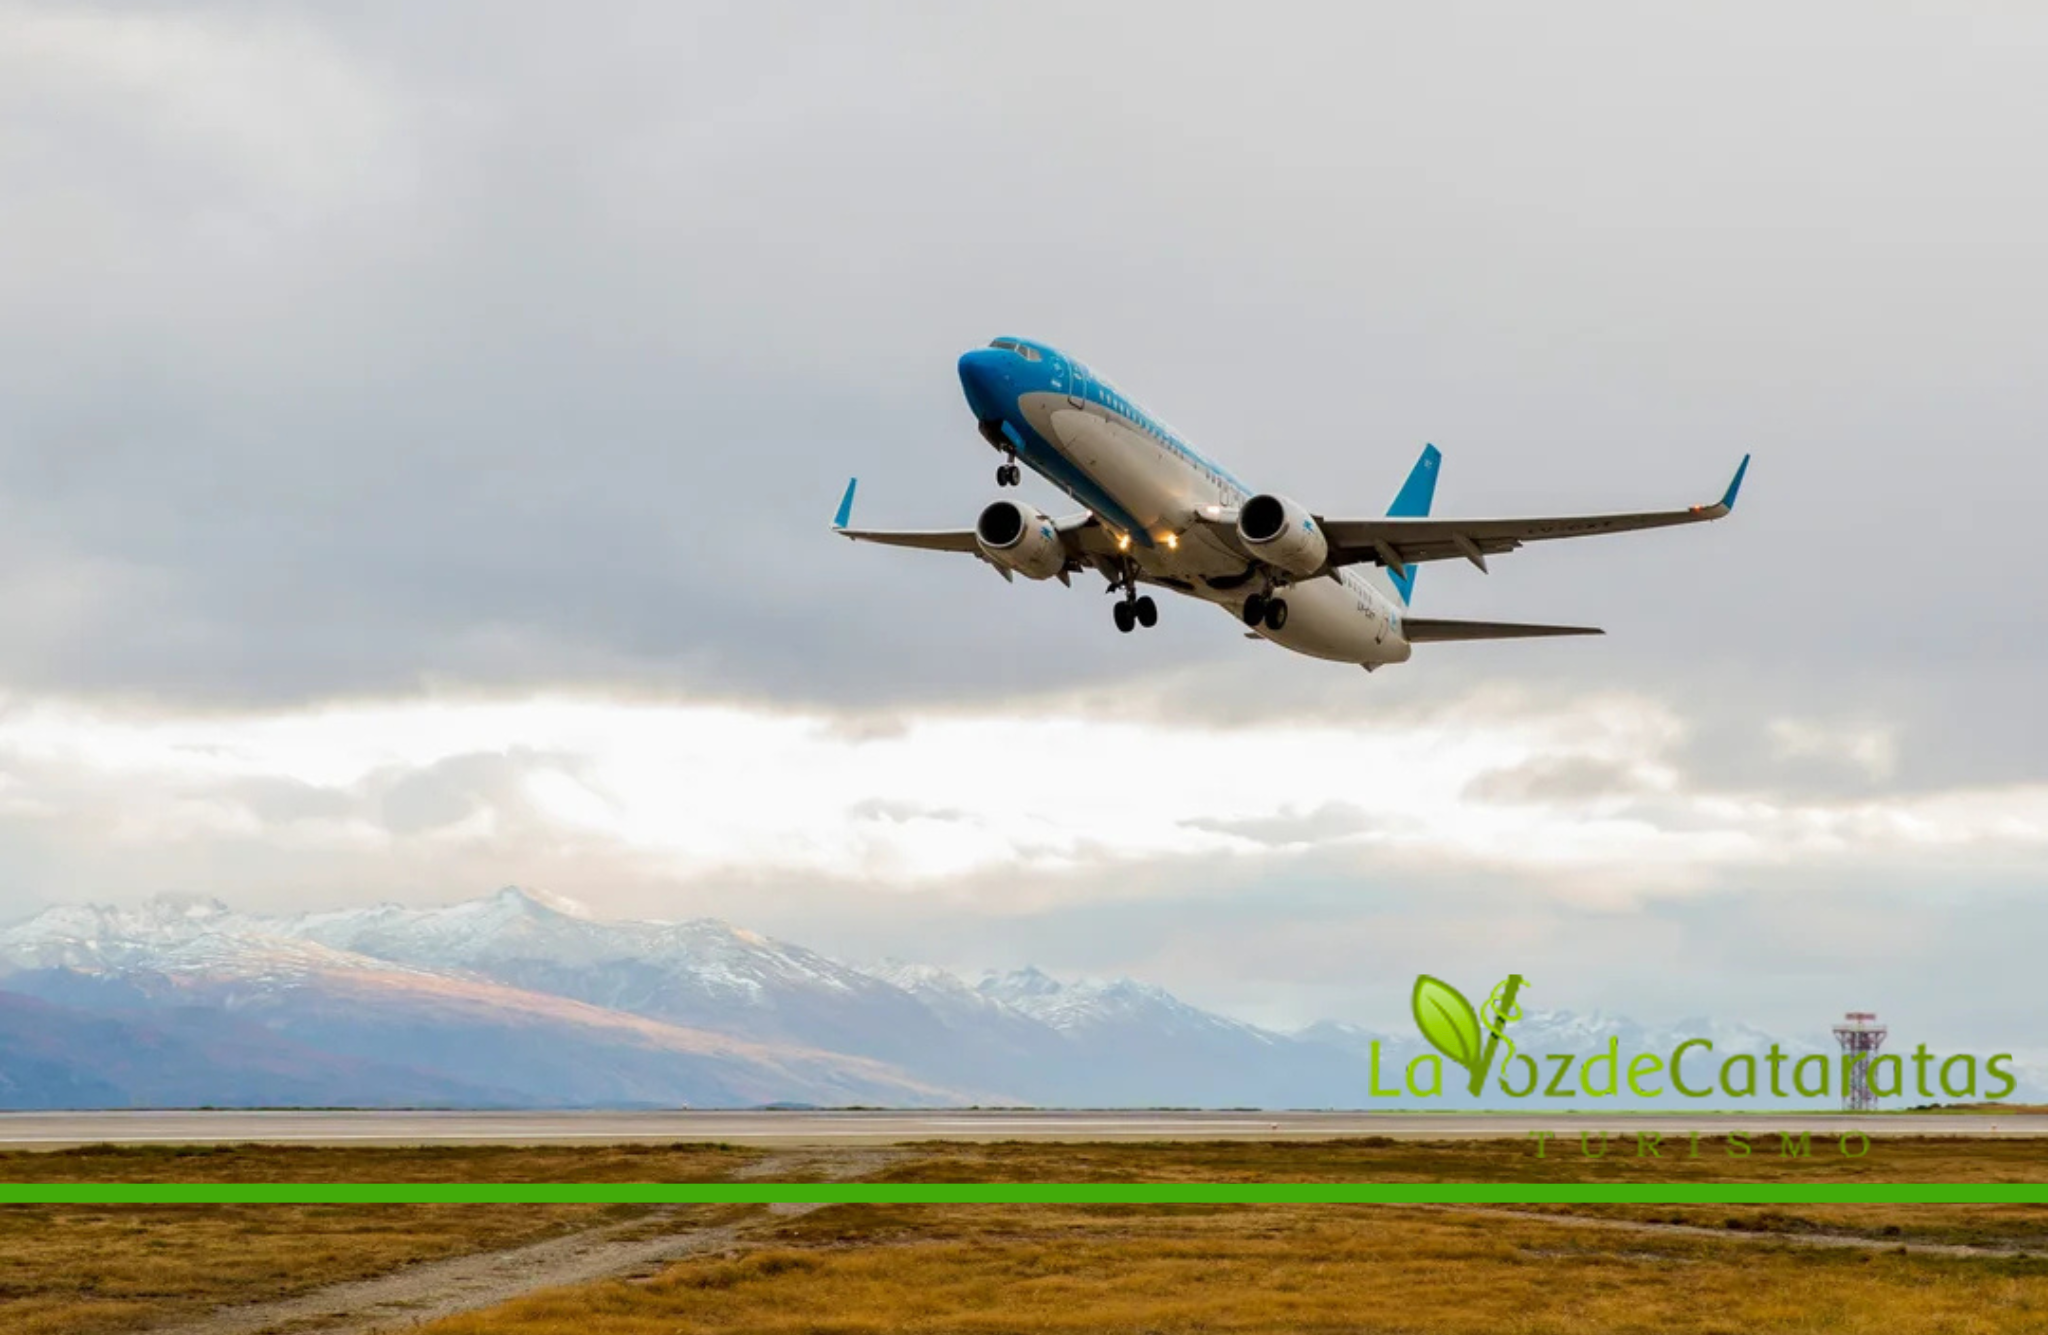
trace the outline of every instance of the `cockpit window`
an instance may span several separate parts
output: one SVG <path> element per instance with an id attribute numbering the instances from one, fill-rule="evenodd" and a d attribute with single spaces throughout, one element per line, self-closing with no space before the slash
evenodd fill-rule
<path id="1" fill-rule="evenodd" d="M 1012 339 L 999 338 L 992 341 L 989 347 L 1015 352 L 1030 361 L 1037 361 L 1041 359 L 1041 355 L 1037 350 Z"/>
<path id="2" fill-rule="evenodd" d="M 989 347 L 1013 351 L 1019 351 L 1019 345 L 1015 340 L 999 338 L 992 341 Z"/>

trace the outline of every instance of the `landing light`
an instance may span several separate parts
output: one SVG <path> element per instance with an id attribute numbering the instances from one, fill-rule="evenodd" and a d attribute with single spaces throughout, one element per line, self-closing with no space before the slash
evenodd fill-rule
<path id="1" fill-rule="evenodd" d="M 1177 550 L 1178 540 L 1177 534 L 1168 534 L 1164 540 L 1165 544 L 1169 550 Z"/>
<path id="2" fill-rule="evenodd" d="M 1118 535 L 1117 542 L 1117 546 L 1120 551 L 1128 551 L 1130 546 L 1130 537 L 1126 534 Z"/>

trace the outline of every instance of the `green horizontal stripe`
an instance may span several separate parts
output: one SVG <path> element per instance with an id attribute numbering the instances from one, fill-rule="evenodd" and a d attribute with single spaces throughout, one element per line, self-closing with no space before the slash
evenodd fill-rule
<path id="1" fill-rule="evenodd" d="M 0 1204 L 690 1204 L 694 1203 L 1175 1204 L 1354 1203 L 1391 1204 L 2048 1204 L 2048 1182 L 2036 1183 L 1451 1183 L 1194 1183 L 978 1184 L 774 1183 L 652 1184 L 618 1183 L 259 1183 L 93 1183 L 0 1183 Z"/>

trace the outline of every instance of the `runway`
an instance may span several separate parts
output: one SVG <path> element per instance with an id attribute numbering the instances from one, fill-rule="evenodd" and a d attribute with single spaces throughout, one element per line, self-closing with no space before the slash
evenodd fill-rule
<path id="1" fill-rule="evenodd" d="M 718 1141 L 779 1146 L 877 1144 L 918 1141 L 1003 1141 L 1306 1140 L 1368 1136 L 1424 1139 L 1526 1137 L 1538 1129 L 1575 1137 L 1582 1131 L 1655 1132 L 1667 1136 L 1737 1132 L 1808 1131 L 1818 1135 L 2048 1137 L 2048 1113 L 1953 1115 L 1914 1113 L 1861 1115 L 1800 1113 L 1600 1114 L 1539 1113 L 1463 1114 L 1348 1112 L 970 1111 L 371 1111 L 206 1111 L 0 1112 L 0 1149 L 47 1149 L 95 1143 L 155 1144 L 263 1143 L 342 1144 L 532 1144 Z"/>

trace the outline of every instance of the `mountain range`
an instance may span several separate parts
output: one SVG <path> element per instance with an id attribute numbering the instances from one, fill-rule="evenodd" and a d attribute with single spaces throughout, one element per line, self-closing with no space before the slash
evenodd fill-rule
<path id="1" fill-rule="evenodd" d="M 392 905 L 290 916 L 242 914 L 214 900 L 164 896 L 134 907 L 60 906 L 0 932 L 0 1108 L 207 1106 L 709 1107 L 772 1104 L 1331 1107 L 1418 1106 L 1414 1099 L 1370 1099 L 1370 1052 L 1380 1042 L 1384 1084 L 1426 1048 L 1415 1034 L 1386 1035 L 1331 1021 L 1283 1034 L 1202 1010 L 1157 987 L 1127 979 L 1063 981 L 1031 968 L 969 981 L 942 969 L 898 962 L 864 969 L 712 919 L 667 923 L 599 920 L 545 896 L 510 887 L 485 897 L 431 910 Z M 1613 1017 L 1530 1011 L 1511 1032 L 1531 1050 L 1592 1053 L 1617 1036 L 1625 1050 L 1667 1051 L 1683 1037 L 1712 1037 L 1719 1052 L 1763 1051 L 1774 1039 L 1756 1030 L 1696 1018 L 1657 1030 Z M 1788 1053 L 1823 1050 L 1779 1038 Z M 1434 1106 L 1474 1106 L 1459 1093 Z"/>

